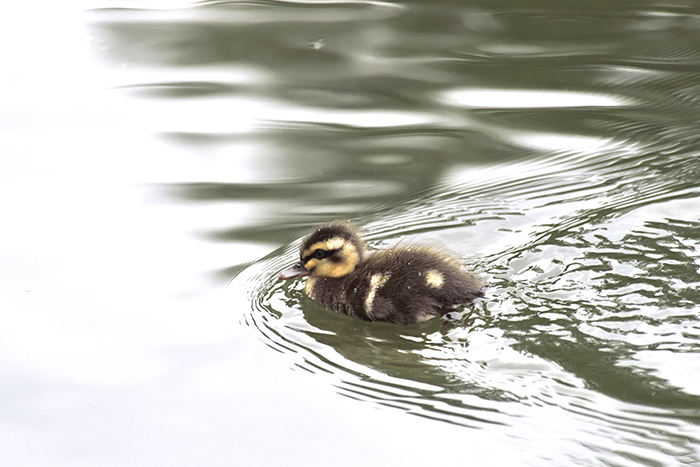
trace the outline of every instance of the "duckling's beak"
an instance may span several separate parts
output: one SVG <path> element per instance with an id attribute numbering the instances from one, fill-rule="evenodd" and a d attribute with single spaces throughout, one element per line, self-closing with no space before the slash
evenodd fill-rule
<path id="1" fill-rule="evenodd" d="M 301 277 L 307 276 L 311 273 L 305 267 L 303 261 L 299 261 L 293 265 L 289 268 L 282 272 L 278 276 L 279 280 L 286 280 L 293 279 Z"/>

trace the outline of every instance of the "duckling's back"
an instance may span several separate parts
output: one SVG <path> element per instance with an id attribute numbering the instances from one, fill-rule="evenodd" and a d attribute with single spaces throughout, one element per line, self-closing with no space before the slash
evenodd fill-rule
<path id="1" fill-rule="evenodd" d="M 446 312 L 455 305 L 467 303 L 483 295 L 484 281 L 474 275 L 464 272 L 457 263 L 435 250 L 412 248 L 395 248 L 367 257 L 352 273 L 340 278 L 321 278 L 310 283 L 307 292 L 321 304 L 336 311 L 366 320 L 385 321 L 402 324 L 420 322 Z"/>

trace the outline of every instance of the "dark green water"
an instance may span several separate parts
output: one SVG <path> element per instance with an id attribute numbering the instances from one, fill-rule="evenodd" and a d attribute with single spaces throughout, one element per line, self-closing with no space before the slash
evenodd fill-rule
<path id="1" fill-rule="evenodd" d="M 422 465 L 439 462 L 502 466 L 688 466 L 700 464 L 700 138 L 700 6 L 692 2 L 307 2 L 165 2 L 115 1 L 69 10 L 55 5 L 23 10 L 3 41 L 12 65 L 5 85 L 0 169 L 7 227 L 0 251 L 4 263 L 0 370 L 5 374 L 1 448 L 16 465 Z M 458 321 L 435 320 L 411 327 L 361 322 L 327 311 L 304 296 L 302 282 L 276 282 L 277 273 L 296 258 L 299 240 L 314 224 L 340 218 L 359 223 L 372 250 L 403 241 L 440 246 L 489 278 L 486 298 L 460 311 Z"/>

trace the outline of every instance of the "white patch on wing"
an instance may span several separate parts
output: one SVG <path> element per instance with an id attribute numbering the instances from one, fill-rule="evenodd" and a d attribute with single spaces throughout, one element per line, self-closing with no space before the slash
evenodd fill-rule
<path id="1" fill-rule="evenodd" d="M 444 282 L 444 278 L 442 274 L 438 271 L 434 269 L 432 269 L 427 272 L 426 277 L 426 282 L 428 286 L 435 288 L 441 288 Z"/>
<path id="2" fill-rule="evenodd" d="M 370 281 L 370 288 L 366 297 L 365 302 L 365 308 L 368 315 L 371 316 L 372 312 L 373 303 L 377 290 L 383 286 L 388 280 L 391 276 L 391 274 L 383 274 L 379 273 L 371 276 Z"/>

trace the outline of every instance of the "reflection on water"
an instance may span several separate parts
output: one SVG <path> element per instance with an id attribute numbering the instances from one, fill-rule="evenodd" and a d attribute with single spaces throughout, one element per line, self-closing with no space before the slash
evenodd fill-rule
<path id="1" fill-rule="evenodd" d="M 464 310 L 462 321 L 446 326 L 438 321 L 396 329 L 392 325 L 360 322 L 328 312 L 304 297 L 301 286 L 275 282 L 274 276 L 290 260 L 290 254 L 272 256 L 255 275 L 246 279 L 254 306 L 244 321 L 258 330 L 271 346 L 296 355 L 293 364 L 315 374 L 325 372 L 336 375 L 339 393 L 358 399 L 463 426 L 483 428 L 491 424 L 514 428 L 514 438 L 545 423 L 574 423 L 561 433 L 595 449 L 606 463 L 619 462 L 620 453 L 628 449 L 641 459 L 653 459 L 658 451 L 676 453 L 660 462 L 669 463 L 674 456 L 696 456 L 697 433 L 681 421 L 698 422 L 699 399 L 693 386 L 696 379 L 662 375 L 652 350 L 696 353 L 700 331 L 697 315 L 699 267 L 698 222 L 676 220 L 654 221 L 660 212 L 693 213 L 696 193 L 687 193 L 685 180 L 656 180 L 657 185 L 682 185 L 680 192 L 659 198 L 658 191 L 673 193 L 672 187 L 649 187 L 650 200 L 641 189 L 620 201 L 618 184 L 608 182 L 592 188 L 582 176 L 562 190 L 551 180 L 571 166 L 571 171 L 585 169 L 601 181 L 624 176 L 617 168 L 610 175 L 595 162 L 608 154 L 589 157 L 584 168 L 565 158 L 532 177 L 524 162 L 521 178 L 514 174 L 504 177 L 508 183 L 477 190 L 456 184 L 437 187 L 405 205 L 403 211 L 368 225 L 374 246 L 384 245 L 387 238 L 405 238 L 418 232 L 447 236 L 455 231 L 482 230 L 465 250 L 482 241 L 495 240 L 499 251 L 485 243 L 483 249 L 492 252 L 478 263 L 492 278 L 490 295 L 474 309 Z M 625 441 L 608 447 L 608 432 L 625 436 Z M 509 193 L 514 200 L 506 210 L 503 204 Z M 678 417 L 678 423 L 669 424 L 669 416 Z M 512 235 L 523 230 L 528 235 Z"/>
<path id="2" fill-rule="evenodd" d="M 382 409 L 367 424 L 379 423 L 384 410 L 410 415 L 429 431 L 438 422 L 469 436 L 483 431 L 492 444 L 467 446 L 469 451 L 484 456 L 507 445 L 524 465 L 691 465 L 700 461 L 700 319 L 700 218 L 697 207 L 700 192 L 700 143 L 697 120 L 700 48 L 700 10 L 694 5 L 650 2 L 578 3 L 509 2 L 321 3 L 208 1 L 154 6 L 146 2 L 115 2 L 89 13 L 96 54 L 110 66 L 111 92 L 130 103 L 130 131 L 142 131 L 158 140 L 159 154 L 142 154 L 143 181 L 179 209 L 202 212 L 188 227 L 225 256 L 224 245 L 264 244 L 271 251 L 258 261 L 231 257 L 231 266 L 213 272 L 245 292 L 246 306 L 230 310 L 239 318 L 230 334 L 244 335 L 235 352 L 258 363 L 258 352 L 267 352 L 279 365 L 260 359 L 267 392 L 246 395 L 252 407 L 265 407 L 276 379 L 295 369 L 312 385 L 328 387 L 354 404 Z M 406 326 L 362 322 L 333 314 L 304 297 L 302 282 L 282 283 L 274 280 L 309 226 L 337 218 L 351 218 L 365 229 L 370 248 L 383 248 L 400 240 L 439 244 L 490 278 L 489 295 L 453 319 Z M 334 426 L 341 420 L 327 413 L 323 421 Z M 299 422 L 304 434 L 317 420 Z"/>

